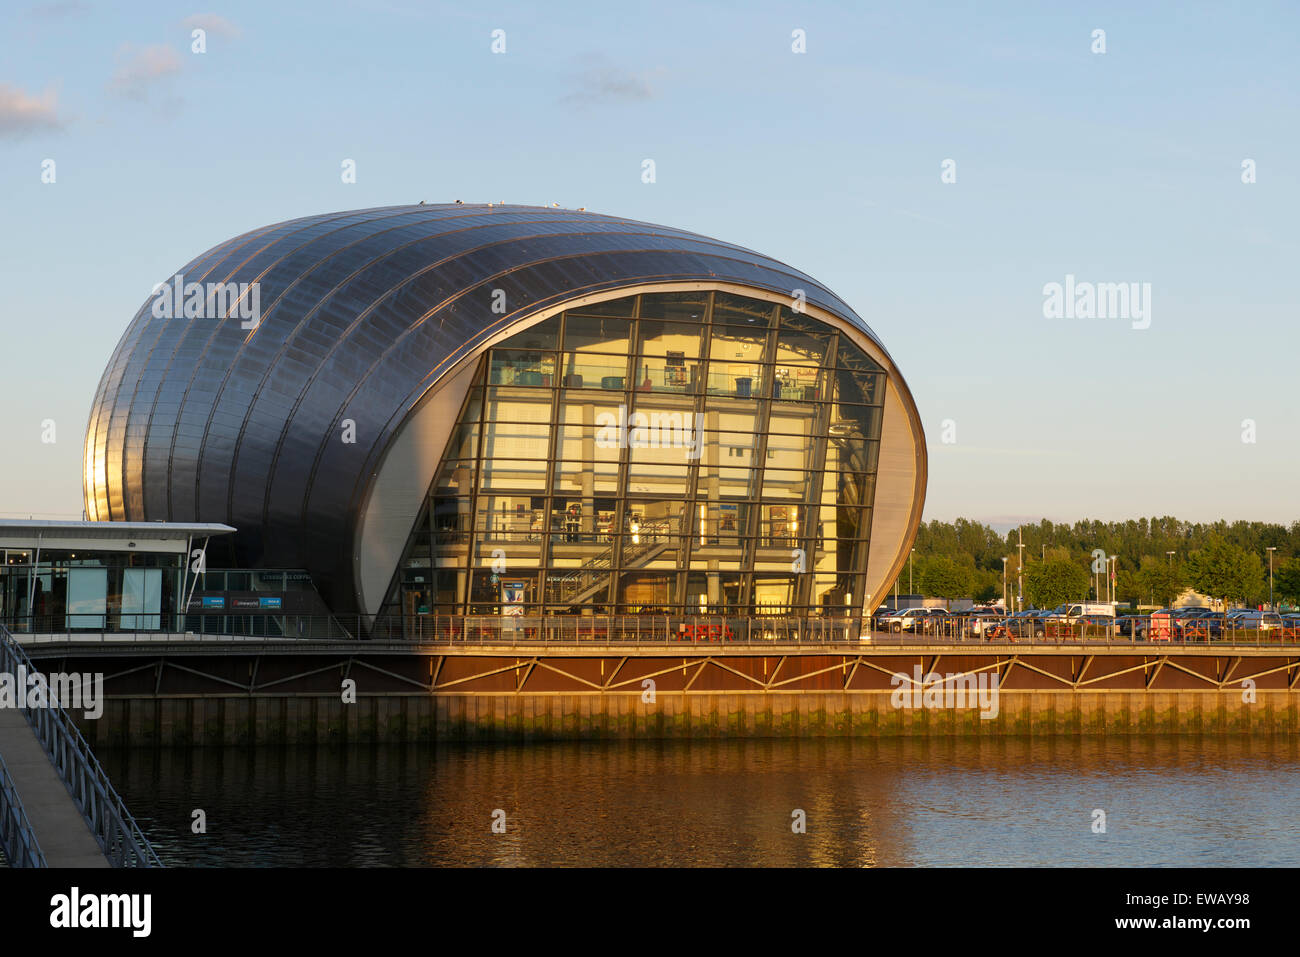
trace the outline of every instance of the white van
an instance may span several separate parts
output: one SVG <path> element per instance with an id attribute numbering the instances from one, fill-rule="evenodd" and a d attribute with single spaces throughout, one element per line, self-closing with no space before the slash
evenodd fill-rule
<path id="1" fill-rule="evenodd" d="M 1073 623 L 1086 616 L 1102 616 L 1114 619 L 1116 615 L 1116 607 L 1114 603 L 1100 602 L 1077 602 L 1060 606 L 1055 610 L 1052 616 L 1053 621 L 1064 623 Z"/>

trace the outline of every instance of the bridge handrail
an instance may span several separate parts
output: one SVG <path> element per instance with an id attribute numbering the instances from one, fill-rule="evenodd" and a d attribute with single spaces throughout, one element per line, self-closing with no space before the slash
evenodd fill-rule
<path id="1" fill-rule="evenodd" d="M 47 707 L 32 709 L 22 707 L 24 715 L 111 865 L 115 867 L 163 867 L 162 863 L 127 808 L 72 719 L 51 694 Z M 21 667 L 28 673 L 44 672 L 34 665 L 24 650 L 4 626 L 0 626 L 0 670 L 16 675 Z"/>
<path id="2" fill-rule="evenodd" d="M 25 868 L 44 868 L 48 866 L 46 860 L 2 756 L 0 756 L 0 847 L 10 867 Z"/>
<path id="3" fill-rule="evenodd" d="M 1040 626 L 986 627 L 998 621 L 985 616 L 953 614 L 906 629 L 883 612 L 859 620 L 847 616 L 733 615 L 712 612 L 569 615 L 543 614 L 531 608 L 523 615 L 482 614 L 450 615 L 443 613 L 395 614 L 344 622 L 334 617 L 296 616 L 294 634 L 278 634 L 268 627 L 233 633 L 216 629 L 181 632 L 74 630 L 61 633 L 19 631 L 15 640 L 38 657 L 51 646 L 93 644 L 120 650 L 134 645 L 177 644 L 215 640 L 233 643 L 337 644 L 361 635 L 366 643 L 417 643 L 425 646 L 493 644 L 524 647 L 561 644 L 658 645 L 680 648 L 683 642 L 722 642 L 730 645 L 763 647 L 778 644 L 826 646 L 908 646 L 920 643 L 961 647 L 983 647 L 991 643 L 1025 647 L 1104 646 L 1110 649 L 1155 650 L 1164 647 L 1212 647 L 1220 650 L 1300 648 L 1300 625 L 1292 620 L 1273 630 L 1239 628 L 1233 620 L 1220 617 L 1200 620 L 1179 628 L 1152 629 L 1150 616 L 1127 616 L 1123 625 L 1092 622 L 1043 622 Z"/>

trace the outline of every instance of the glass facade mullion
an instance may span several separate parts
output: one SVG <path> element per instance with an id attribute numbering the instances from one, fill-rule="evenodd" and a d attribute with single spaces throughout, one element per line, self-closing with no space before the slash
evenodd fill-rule
<path id="1" fill-rule="evenodd" d="M 486 370 L 489 358 L 485 354 L 475 375 L 475 381 L 483 384 L 482 398 L 478 404 L 480 426 L 477 430 L 474 455 L 475 462 L 473 483 L 470 498 L 470 526 L 467 542 L 467 563 L 465 572 L 461 578 L 463 585 L 458 582 L 458 589 L 460 606 L 458 610 L 461 614 L 467 614 L 472 600 L 478 543 L 475 531 L 479 526 L 479 490 L 483 482 L 484 437 L 489 430 L 483 425 L 490 421 L 488 410 L 488 395 Z"/>
<path id="2" fill-rule="evenodd" d="M 815 555 L 818 542 L 817 530 L 820 524 L 821 487 L 825 466 L 831 404 L 828 400 L 818 403 L 816 415 L 816 425 L 813 431 L 813 450 L 812 473 L 815 477 L 809 484 L 807 491 L 803 536 L 800 544 L 804 557 L 804 572 L 799 576 L 795 601 L 797 606 L 806 606 L 810 603 L 815 565 Z M 830 368 L 834 368 L 835 358 L 838 354 L 838 333 L 832 333 L 827 354 Z"/>
<path id="3" fill-rule="evenodd" d="M 625 390 L 622 394 L 622 407 L 626 412 L 626 419 L 620 415 L 618 490 L 625 497 L 627 489 L 631 448 L 628 439 L 627 425 L 631 422 L 635 392 L 627 389 L 631 376 L 635 374 L 634 364 L 639 348 L 639 324 L 642 296 L 637 296 L 634 300 L 633 316 L 629 323 L 628 334 L 631 346 L 628 352 L 623 382 Z M 612 611 L 617 603 L 623 563 L 625 538 L 629 533 L 629 511 L 626 499 L 620 496 L 616 506 L 611 556 L 607 607 Z"/>
<path id="4" fill-rule="evenodd" d="M 699 494 L 700 465 L 704 458 L 705 438 L 706 433 L 699 436 L 698 440 L 701 444 L 701 454 L 696 456 L 689 464 L 682 531 L 683 539 L 679 556 L 675 594 L 680 605 L 685 599 L 693 547 L 695 541 L 696 505 Z M 704 422 L 707 391 L 711 329 L 716 292 L 708 292 L 700 326 L 697 353 L 700 357 L 700 373 L 696 378 L 692 407 L 693 424 Z"/>
<path id="5" fill-rule="evenodd" d="M 555 489 L 555 467 L 560 455 L 561 432 L 561 390 L 556 379 L 552 377 L 551 408 L 550 417 L 551 433 L 548 448 L 545 491 L 546 497 L 543 508 L 544 515 L 549 516 L 553 513 L 552 497 Z M 548 517 L 542 524 L 539 548 L 539 560 L 536 581 L 535 601 L 544 606 L 552 559 L 551 546 L 551 522 Z M 557 318 L 557 341 L 562 344 L 564 315 L 562 312 Z"/>
<path id="6" fill-rule="evenodd" d="M 756 416 L 756 433 L 757 437 L 756 462 L 750 473 L 748 499 L 754 501 L 760 498 L 767 467 L 768 428 L 771 412 L 772 378 L 773 360 L 775 356 L 781 309 L 773 305 L 771 322 L 762 353 L 762 381 Z M 747 526 L 748 538 L 745 544 L 743 567 L 753 569 L 756 558 L 757 541 L 761 532 L 762 504 L 757 509 L 751 509 Z M 741 589 L 741 606 L 748 613 L 753 607 L 753 575 L 744 577 Z"/>

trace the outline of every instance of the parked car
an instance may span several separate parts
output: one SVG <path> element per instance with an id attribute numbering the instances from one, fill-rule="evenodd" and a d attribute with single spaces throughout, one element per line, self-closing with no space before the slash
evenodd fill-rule
<path id="1" fill-rule="evenodd" d="M 950 637 L 952 631 L 958 624 L 957 619 L 944 609 L 938 608 L 931 608 L 928 615 L 921 619 L 919 623 L 921 633 L 935 636 Z"/>
<path id="2" fill-rule="evenodd" d="M 1246 608 L 1236 608 L 1228 611 L 1225 616 L 1224 623 L 1226 629 L 1233 630 L 1245 627 L 1240 620 L 1242 617 L 1252 611 L 1252 609 Z"/>
<path id="3" fill-rule="evenodd" d="M 1012 640 L 1023 638 L 1040 638 L 1046 636 L 1046 616 L 1050 616 L 1053 612 L 1035 609 L 1021 612 L 1007 618 L 998 626 L 994 637 Z"/>
<path id="4" fill-rule="evenodd" d="M 1115 618 L 1113 614 L 1092 613 L 1083 615 L 1076 619 L 1073 624 L 1080 635 L 1090 637 L 1105 637 L 1111 634 L 1115 623 Z"/>
<path id="5" fill-rule="evenodd" d="M 1003 619 L 1002 613 L 992 608 L 976 608 L 967 612 L 965 632 L 966 636 L 976 638 L 983 638 L 991 636 L 992 632 Z"/>
<path id="6" fill-rule="evenodd" d="M 1007 639 L 1013 626 L 1013 622 L 1025 616 L 1026 612 L 1014 612 L 1005 616 L 991 629 L 986 629 L 984 637 L 988 640 L 1000 640 Z"/>
<path id="7" fill-rule="evenodd" d="M 1006 639 L 1011 636 L 1011 631 L 1016 627 L 1017 623 L 1025 617 L 1030 612 L 1022 611 L 1012 613 L 1004 617 L 991 631 L 986 633 L 986 637 L 991 640 Z"/>
<path id="8" fill-rule="evenodd" d="M 920 623 L 929 616 L 934 609 L 919 607 L 906 609 L 880 617 L 880 629 L 895 633 L 909 632 L 915 634 L 920 633 L 919 628 Z"/>
<path id="9" fill-rule="evenodd" d="M 1246 609 L 1233 614 L 1228 620 L 1227 625 L 1231 631 L 1249 631 L 1258 632 L 1261 636 L 1278 637 L 1282 636 L 1284 624 L 1281 616 L 1274 611 Z"/>
<path id="10" fill-rule="evenodd" d="M 1199 641 L 1220 640 L 1223 635 L 1223 617 L 1214 610 L 1207 608 L 1188 609 L 1176 619 L 1182 640 L 1189 641 Z"/>
<path id="11" fill-rule="evenodd" d="M 1150 626 L 1149 616 L 1135 615 L 1127 615 L 1115 619 L 1116 630 L 1117 636 L 1139 640 L 1146 640 Z"/>

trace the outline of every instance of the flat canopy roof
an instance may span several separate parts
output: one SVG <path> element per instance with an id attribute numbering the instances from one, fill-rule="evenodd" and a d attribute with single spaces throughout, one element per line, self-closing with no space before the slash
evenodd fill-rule
<path id="1" fill-rule="evenodd" d="M 33 549 L 38 547 L 54 549 L 73 548 L 115 551 L 132 549 L 139 543 L 147 543 L 160 551 L 183 551 L 189 540 L 212 537 L 234 533 L 237 529 L 220 523 L 120 522 L 33 520 L 0 519 L 0 548 L 15 549 Z"/>

